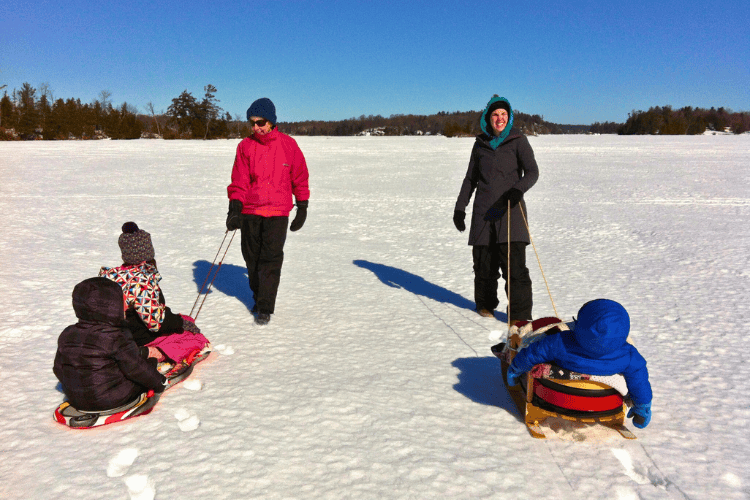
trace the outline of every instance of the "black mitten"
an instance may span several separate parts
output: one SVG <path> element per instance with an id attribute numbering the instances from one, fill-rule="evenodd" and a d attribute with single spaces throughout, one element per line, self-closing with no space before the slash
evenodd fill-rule
<path id="1" fill-rule="evenodd" d="M 296 215 L 290 226 L 290 231 L 294 232 L 302 228 L 305 222 L 306 218 L 307 211 L 309 200 L 305 200 L 303 201 L 297 201 L 297 210 Z"/>
<path id="2" fill-rule="evenodd" d="M 241 214 L 243 207 L 243 203 L 239 200 L 234 199 L 230 200 L 228 214 L 226 222 L 226 226 L 228 231 L 233 231 L 241 228 Z"/>
<path id="3" fill-rule="evenodd" d="M 465 212 L 460 211 L 456 209 L 454 212 L 453 221 L 456 228 L 461 232 L 465 231 L 466 227 L 465 222 Z"/>
<path id="4" fill-rule="evenodd" d="M 515 207 L 523 198 L 523 192 L 516 188 L 512 188 L 507 192 L 508 196 L 508 200 L 511 208 Z"/>
<path id="5" fill-rule="evenodd" d="M 508 207 L 508 202 L 510 202 L 510 208 L 515 207 L 523 198 L 523 192 L 515 188 L 511 188 L 502 195 L 487 211 L 484 217 L 484 221 L 495 222 L 503 217 Z"/>

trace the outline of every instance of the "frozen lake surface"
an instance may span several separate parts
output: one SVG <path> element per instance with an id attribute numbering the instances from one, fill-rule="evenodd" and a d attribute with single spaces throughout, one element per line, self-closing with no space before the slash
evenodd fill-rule
<path id="1" fill-rule="evenodd" d="M 452 225 L 452 212 L 474 140 L 437 137 L 359 138 L 297 137 L 310 169 L 311 205 L 304 229 L 288 236 L 276 313 L 267 327 L 254 326 L 243 260 L 236 239 L 197 321 L 216 349 L 188 381 L 165 394 L 151 415 L 100 429 L 76 432 L 53 422 L 52 411 L 64 399 L 52 370 L 58 334 L 75 320 L 70 297 L 74 285 L 121 260 L 117 241 L 122 223 L 131 219 L 152 235 L 167 303 L 176 312 L 188 313 L 224 235 L 226 191 L 237 141 L 0 142 L 0 262 L 0 382 L 5 400 L 0 416 L 0 497 L 6 499 L 332 498 L 485 498 L 750 499 L 750 335 L 750 135 L 682 137 L 552 136 L 530 137 L 540 168 L 540 181 L 526 196 L 531 230 L 558 315 L 567 320 L 588 300 L 604 297 L 622 302 L 631 315 L 633 342 L 647 360 L 654 393 L 654 418 L 648 427 L 632 442 L 596 429 L 549 429 L 548 440 L 531 439 L 500 380 L 500 365 L 489 350 L 506 327 L 504 314 L 482 319 L 474 312 L 471 249 Z M 555 314 L 531 246 L 526 254 L 534 283 L 535 318 Z"/>

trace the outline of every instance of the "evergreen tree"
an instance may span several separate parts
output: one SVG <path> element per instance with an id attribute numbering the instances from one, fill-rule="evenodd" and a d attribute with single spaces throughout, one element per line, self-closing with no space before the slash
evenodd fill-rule
<path id="1" fill-rule="evenodd" d="M 24 82 L 18 95 L 19 101 L 19 115 L 18 132 L 22 138 L 32 138 L 37 127 L 38 117 L 36 109 L 35 97 L 36 91 L 30 84 Z"/>
<path id="2" fill-rule="evenodd" d="M 42 94 L 40 98 L 38 106 L 39 118 L 39 126 L 42 130 L 42 135 L 44 139 L 49 132 L 48 129 L 48 122 L 50 118 L 51 112 L 51 106 L 49 102 L 46 94 Z"/>
<path id="3" fill-rule="evenodd" d="M 218 135 L 216 130 L 211 130 L 211 125 L 220 115 L 223 110 L 219 107 L 217 103 L 220 102 L 215 96 L 217 90 L 213 85 L 209 84 L 203 88 L 205 93 L 199 108 L 199 113 L 201 116 L 203 122 L 205 123 L 204 140 L 209 137 L 209 132 L 212 137 Z"/>
<path id="4" fill-rule="evenodd" d="M 178 97 L 173 99 L 167 111 L 167 115 L 169 118 L 169 124 L 175 127 L 178 135 L 191 137 L 194 126 L 194 122 L 199 121 L 196 111 L 197 107 L 197 102 L 194 96 L 185 89 Z"/>
<path id="5" fill-rule="evenodd" d="M 7 128 L 12 128 L 13 121 L 14 107 L 12 102 L 8 96 L 6 91 L 3 97 L 0 101 L 0 127 Z"/>

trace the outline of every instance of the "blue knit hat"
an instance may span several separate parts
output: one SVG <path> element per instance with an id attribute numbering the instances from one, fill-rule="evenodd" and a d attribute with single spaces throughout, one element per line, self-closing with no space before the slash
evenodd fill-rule
<path id="1" fill-rule="evenodd" d="M 249 121 L 252 116 L 260 117 L 269 120 L 272 124 L 276 124 L 277 119 L 275 107 L 272 101 L 267 98 L 260 98 L 251 104 L 247 111 L 247 120 Z"/>

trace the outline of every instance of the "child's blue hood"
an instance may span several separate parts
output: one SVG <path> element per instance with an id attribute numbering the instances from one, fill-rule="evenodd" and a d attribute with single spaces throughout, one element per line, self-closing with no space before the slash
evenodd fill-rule
<path id="1" fill-rule="evenodd" d="M 578 315 L 572 336 L 577 347 L 581 349 L 578 353 L 592 357 L 601 357 L 620 349 L 626 343 L 630 327 L 629 315 L 622 305 L 614 301 L 606 299 L 598 299 L 587 303 L 580 309 Z"/>

